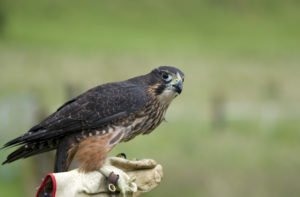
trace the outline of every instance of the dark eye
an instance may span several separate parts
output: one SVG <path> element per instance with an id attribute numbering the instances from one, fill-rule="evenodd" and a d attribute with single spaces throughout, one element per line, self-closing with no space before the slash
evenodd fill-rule
<path id="1" fill-rule="evenodd" d="M 162 72 L 161 75 L 164 81 L 168 82 L 171 81 L 172 77 L 171 75 L 165 72 Z"/>

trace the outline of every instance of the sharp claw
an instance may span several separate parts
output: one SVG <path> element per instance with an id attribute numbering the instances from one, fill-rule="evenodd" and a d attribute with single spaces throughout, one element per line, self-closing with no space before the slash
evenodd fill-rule
<path id="1" fill-rule="evenodd" d="M 117 157 L 121 157 L 119 158 L 127 159 L 127 157 L 125 153 L 120 153 L 115 156 Z"/>

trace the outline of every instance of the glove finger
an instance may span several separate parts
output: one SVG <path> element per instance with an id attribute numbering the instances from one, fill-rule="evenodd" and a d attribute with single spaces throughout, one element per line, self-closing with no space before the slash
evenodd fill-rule
<path id="1" fill-rule="evenodd" d="M 115 157 L 111 157 L 110 160 L 111 165 L 112 165 L 118 168 L 129 171 L 130 170 L 150 169 L 154 168 L 157 164 L 157 162 L 151 159 L 133 160 L 128 160 L 123 158 Z"/>

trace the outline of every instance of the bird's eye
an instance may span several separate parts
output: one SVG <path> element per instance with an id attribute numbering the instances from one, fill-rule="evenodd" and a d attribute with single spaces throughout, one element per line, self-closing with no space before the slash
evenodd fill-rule
<path id="1" fill-rule="evenodd" d="M 172 77 L 171 75 L 165 72 L 162 72 L 161 77 L 162 75 L 163 80 L 167 82 L 171 81 Z"/>

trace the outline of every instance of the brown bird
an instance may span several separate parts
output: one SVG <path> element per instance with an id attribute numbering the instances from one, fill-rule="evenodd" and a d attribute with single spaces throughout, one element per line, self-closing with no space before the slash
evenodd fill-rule
<path id="1" fill-rule="evenodd" d="M 10 154 L 3 163 L 4 164 L 12 162 L 21 158 L 26 158 L 41 153 L 56 149 L 56 158 L 54 171 L 57 172 L 67 171 L 71 162 L 74 157 L 79 161 L 81 171 L 88 172 L 101 168 L 108 152 L 116 145 L 121 142 L 129 141 L 139 134 L 147 134 L 154 130 L 163 120 L 167 109 L 174 98 L 181 93 L 183 86 L 184 76 L 183 72 L 174 67 L 168 66 L 162 66 L 153 70 L 148 74 L 132 78 L 125 81 L 104 84 L 93 88 L 67 102 L 56 111 L 40 123 L 33 127 L 23 135 L 12 140 L 6 143 L 3 148 L 15 146 L 19 146 L 19 148 Z"/>

